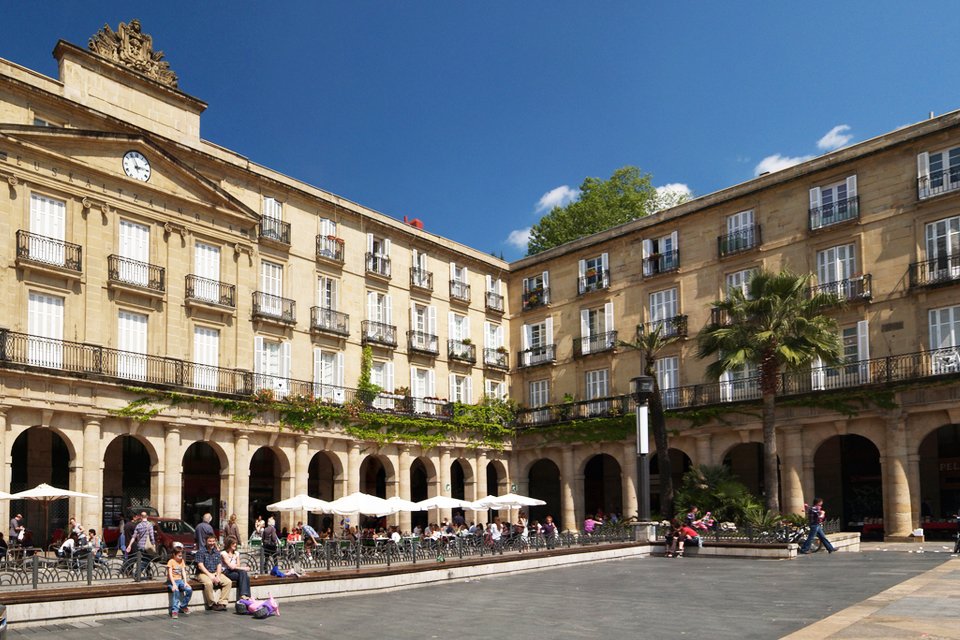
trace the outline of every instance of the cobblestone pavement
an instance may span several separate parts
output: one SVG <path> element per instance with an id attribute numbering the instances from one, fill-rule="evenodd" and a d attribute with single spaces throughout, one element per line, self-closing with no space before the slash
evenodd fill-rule
<path id="1" fill-rule="evenodd" d="M 232 613 L 203 612 L 199 593 L 194 595 L 194 614 L 176 621 L 161 616 L 135 617 L 22 629 L 11 620 L 10 638 L 92 640 L 139 637 L 166 638 L 227 637 L 244 638 L 262 634 L 316 638 L 336 637 L 427 640 L 471 633 L 514 637 L 581 638 L 626 637 L 632 638 L 763 639 L 780 637 L 795 631 L 813 632 L 818 622 L 911 579 L 942 566 L 950 554 L 881 552 L 817 554 L 790 561 L 777 561 L 694 558 L 675 559 L 659 558 L 629 559 L 361 595 L 282 603 L 280 617 L 259 621 Z M 893 602 L 891 616 L 908 614 L 914 604 Z M 950 616 L 960 609 L 960 597 L 947 608 Z M 923 611 L 932 613 L 937 603 L 930 602 Z M 959 570 L 940 577 L 960 578 Z M 864 637 L 909 637 L 895 634 Z"/>

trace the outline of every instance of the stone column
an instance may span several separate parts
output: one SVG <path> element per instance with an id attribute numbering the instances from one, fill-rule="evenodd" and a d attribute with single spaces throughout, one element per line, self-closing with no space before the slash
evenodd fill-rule
<path id="1" fill-rule="evenodd" d="M 347 476 L 347 495 L 352 494 L 360 491 L 360 443 L 352 443 L 349 448 L 348 455 L 347 468 L 345 472 Z"/>
<path id="2" fill-rule="evenodd" d="M 406 445 L 399 446 L 398 461 L 398 476 L 399 498 L 406 500 L 411 500 L 410 471 L 412 463 L 410 447 Z M 412 518 L 410 512 L 399 512 L 398 522 L 402 532 L 410 532 L 412 528 Z"/>
<path id="3" fill-rule="evenodd" d="M 294 486 L 293 491 L 294 495 L 304 494 L 308 494 L 309 466 L 309 442 L 307 437 L 302 436 L 297 438 L 295 449 L 294 481 Z"/>
<path id="4" fill-rule="evenodd" d="M 909 485 L 911 502 L 911 527 L 916 528 L 920 527 L 921 494 L 920 467 L 920 454 L 915 452 L 908 454 L 907 475 Z"/>
<path id="5" fill-rule="evenodd" d="M 696 453 L 697 465 L 707 465 L 712 464 L 712 434 L 702 434 L 695 437 L 696 445 Z"/>
<path id="6" fill-rule="evenodd" d="M 7 437 L 9 428 L 7 412 L 11 409 L 9 405 L 0 405 L 0 456 L 0 490 L 10 493 L 10 489 L 12 456 L 9 447 L 12 447 L 13 439 Z M 0 500 L 0 522 L 5 528 L 10 519 L 10 500 Z M 7 535 L 6 530 L 3 535 Z"/>
<path id="7" fill-rule="evenodd" d="M 637 470 L 636 447 L 636 442 L 631 442 L 623 446 L 623 453 L 621 469 L 622 497 L 622 515 L 624 518 L 635 517 L 639 517 L 638 504 Z"/>
<path id="8" fill-rule="evenodd" d="M 101 463 L 100 448 L 101 426 L 102 416 L 94 415 L 85 415 L 84 420 L 82 460 L 83 458 L 82 486 L 81 491 L 96 496 L 96 499 L 88 498 L 81 500 L 82 507 L 81 522 L 86 528 L 94 527 L 99 531 L 103 525 L 102 518 Z M 111 527 L 117 523 L 109 523 Z"/>
<path id="9" fill-rule="evenodd" d="M 238 516 L 237 524 L 242 538 L 246 539 L 250 533 L 249 508 L 249 480 L 250 470 L 249 447 L 249 437 L 252 431 L 246 430 L 239 430 L 235 433 L 234 454 L 234 494 L 235 504 L 232 509 Z"/>
<path id="10" fill-rule="evenodd" d="M 439 494 L 447 497 L 451 497 L 451 460 L 450 449 L 443 447 L 440 452 L 439 465 Z M 449 520 L 452 516 L 451 509 L 439 509 L 437 517 L 441 521 L 445 518 Z"/>
<path id="11" fill-rule="evenodd" d="M 803 513 L 804 495 L 802 483 L 803 455 L 801 427 L 790 427 L 781 430 L 783 446 L 781 457 L 782 462 L 781 471 L 781 477 L 783 501 L 782 510 L 784 514 L 795 513 Z"/>
<path id="12" fill-rule="evenodd" d="M 179 425 L 166 423 L 164 437 L 163 484 L 162 516 L 174 518 L 181 516 L 181 502 L 182 464 L 180 451 L 181 445 L 181 434 Z M 210 513 L 218 513 L 213 508 Z"/>
<path id="13" fill-rule="evenodd" d="M 803 491 L 803 495 L 812 500 L 815 496 L 815 481 L 813 456 L 813 452 L 805 452 L 803 454 L 803 473 L 801 479 L 801 483 Z"/>
<path id="14" fill-rule="evenodd" d="M 912 512 L 910 490 L 907 478 L 906 424 L 902 409 L 888 412 L 886 419 L 886 454 L 883 459 L 882 471 L 886 508 L 884 519 L 885 539 L 907 539 L 911 532 Z"/>
<path id="15" fill-rule="evenodd" d="M 477 450 L 475 458 L 475 465 L 477 476 L 477 481 L 475 487 L 475 501 L 487 497 L 488 493 L 487 488 L 487 470 L 488 460 L 487 451 Z M 465 514 L 468 521 L 472 519 L 476 522 L 489 522 L 489 511 L 485 510 Z"/>
<path id="16" fill-rule="evenodd" d="M 563 531 L 576 531 L 578 528 L 578 522 L 575 510 L 574 493 L 575 489 L 573 485 L 575 473 L 574 464 L 573 450 L 571 446 L 567 445 L 562 449 L 561 458 L 562 463 L 561 468 L 561 514 Z"/>

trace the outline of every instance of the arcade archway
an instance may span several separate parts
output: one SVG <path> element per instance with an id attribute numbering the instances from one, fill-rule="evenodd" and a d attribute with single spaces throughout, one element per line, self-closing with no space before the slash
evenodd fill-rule
<path id="1" fill-rule="evenodd" d="M 59 488 L 69 489 L 71 457 L 67 442 L 56 431 L 43 427 L 31 427 L 19 435 L 13 444 L 11 454 L 11 477 L 9 491 L 13 493 L 32 488 L 41 483 L 46 483 Z M 43 508 L 39 502 L 18 500 L 10 504 L 11 517 L 18 513 L 24 516 L 23 524 L 32 534 L 34 545 L 41 545 L 46 548 L 52 532 L 65 527 L 69 518 L 69 501 L 62 500 L 51 503 L 49 507 L 48 521 L 45 526 Z"/>
<path id="2" fill-rule="evenodd" d="M 560 470 L 552 460 L 543 458 L 531 465 L 528 475 L 529 489 L 530 496 L 545 501 L 547 505 L 529 507 L 529 520 L 543 523 L 547 515 L 553 516 L 554 521 L 561 530 L 567 527 L 576 527 L 575 523 L 562 523 L 561 486 Z"/>
<path id="3" fill-rule="evenodd" d="M 583 492 L 585 514 L 594 515 L 600 513 L 607 514 L 623 514 L 621 468 L 619 462 L 609 454 L 599 454 L 590 458 L 584 468 Z"/>
<path id="4" fill-rule="evenodd" d="M 868 439 L 859 435 L 848 434 L 831 437 L 821 443 L 814 456 L 814 497 L 822 497 L 829 520 L 838 517 L 842 528 L 859 530 L 866 519 L 880 519 L 883 515 L 883 501 L 880 456 L 878 448 Z"/>

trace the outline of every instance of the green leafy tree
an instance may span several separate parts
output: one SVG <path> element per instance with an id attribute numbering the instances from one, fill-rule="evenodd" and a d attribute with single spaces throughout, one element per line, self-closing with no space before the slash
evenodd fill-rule
<path id="1" fill-rule="evenodd" d="M 722 374 L 751 365 L 757 368 L 762 401 L 764 476 L 767 509 L 779 512 L 778 456 L 775 427 L 776 396 L 782 369 L 801 370 L 818 358 L 827 366 L 838 363 L 843 352 L 836 322 L 822 314 L 823 307 L 837 304 L 837 297 L 831 294 L 810 293 L 811 274 L 799 275 L 784 270 L 778 273 L 758 270 L 749 281 L 746 292 L 738 288 L 730 291 L 726 300 L 715 302 L 719 311 L 698 336 L 698 358 L 718 357 L 707 368 L 707 377 L 716 381 Z"/>
<path id="2" fill-rule="evenodd" d="M 652 186 L 650 175 L 633 166 L 627 166 L 616 170 L 608 180 L 588 176 L 580 187 L 580 199 L 563 206 L 555 207 L 532 227 L 528 247 L 528 255 L 533 255 L 548 249 L 644 216 L 656 210 L 660 202 L 656 189 Z"/>
<path id="3" fill-rule="evenodd" d="M 673 513 L 674 493 L 672 474 L 672 467 L 669 456 L 669 448 L 667 427 L 661 392 L 655 373 L 655 365 L 661 350 L 679 339 L 677 335 L 664 336 L 664 323 L 654 325 L 653 330 L 640 334 L 634 342 L 619 341 L 621 346 L 637 351 L 642 355 L 644 375 L 654 377 L 654 391 L 648 402 L 650 423 L 654 436 L 657 453 L 658 470 L 660 481 L 660 505 L 661 513 L 668 517 Z"/>
<path id="4" fill-rule="evenodd" d="M 363 405 L 370 406 L 382 389 L 371 381 L 371 375 L 373 356 L 371 347 L 367 345 L 362 348 L 361 361 L 361 369 L 357 384 L 357 397 Z"/>

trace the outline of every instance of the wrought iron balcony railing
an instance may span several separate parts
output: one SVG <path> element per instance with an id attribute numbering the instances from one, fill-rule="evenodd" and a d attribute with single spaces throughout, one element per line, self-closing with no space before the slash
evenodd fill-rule
<path id="1" fill-rule="evenodd" d="M 960 281 L 960 254 L 955 255 L 942 255 L 932 259 L 911 264 L 909 272 L 909 283 L 911 288 L 933 287 L 952 284 Z"/>
<path id="2" fill-rule="evenodd" d="M 655 331 L 660 326 L 661 337 L 670 337 L 674 336 L 681 337 L 687 337 L 688 333 L 688 317 L 685 315 L 677 315 L 666 319 L 639 324 L 637 327 L 638 337 Z"/>
<path id="3" fill-rule="evenodd" d="M 715 306 L 711 308 L 710 324 L 725 326 L 730 324 L 729 316 L 727 312 L 719 307 Z"/>
<path id="4" fill-rule="evenodd" d="M 469 342 L 465 342 L 457 340 L 448 339 L 448 359 L 455 360 L 472 364 L 476 363 L 476 346 Z"/>
<path id="5" fill-rule="evenodd" d="M 362 322 L 362 343 L 366 344 L 369 343 L 392 347 L 397 347 L 397 330 L 395 326 L 389 324 L 366 320 Z"/>
<path id="6" fill-rule="evenodd" d="M 471 289 L 468 283 L 458 280 L 450 280 L 450 295 L 451 301 L 456 301 L 469 303 L 471 298 Z"/>
<path id="7" fill-rule="evenodd" d="M 426 291 L 433 291 L 433 273 L 429 271 L 417 268 L 410 268 L 410 286 L 416 288 Z"/>
<path id="8" fill-rule="evenodd" d="M 287 324 L 295 324 L 296 320 L 296 304 L 294 300 L 288 299 L 262 292 L 258 291 L 252 293 L 253 307 L 252 313 L 255 318 L 277 321 Z"/>
<path id="9" fill-rule="evenodd" d="M 549 344 L 529 348 L 518 353 L 518 367 L 522 368 L 552 363 L 555 361 L 555 345 Z"/>
<path id="10" fill-rule="evenodd" d="M 522 304 L 523 310 L 528 310 L 549 304 L 550 300 L 550 287 L 542 287 L 523 292 L 522 297 Z"/>
<path id="11" fill-rule="evenodd" d="M 648 277 L 662 273 L 677 271 L 679 268 L 679 250 L 654 255 L 642 260 L 642 266 L 643 276 Z"/>
<path id="12" fill-rule="evenodd" d="M 614 350 L 617 345 L 617 330 L 608 332 L 595 334 L 574 340 L 574 355 L 577 357 Z"/>
<path id="13" fill-rule="evenodd" d="M 584 276 L 578 278 L 578 293 L 582 295 L 590 292 L 608 289 L 610 285 L 609 270 L 592 270 L 588 270 Z"/>
<path id="14" fill-rule="evenodd" d="M 17 242 L 17 259 L 33 263 L 58 267 L 78 273 L 82 271 L 82 249 L 80 245 L 70 243 L 36 234 L 23 230 L 18 230 L 16 234 Z"/>
<path id="15" fill-rule="evenodd" d="M 344 336 L 349 336 L 349 315 L 324 307 L 315 306 L 311 308 L 311 330 L 319 332 L 328 333 Z"/>
<path id="16" fill-rule="evenodd" d="M 316 235 L 316 258 L 341 264 L 344 264 L 344 239 L 333 236 Z"/>
<path id="17" fill-rule="evenodd" d="M 509 355 L 505 348 L 484 348 L 483 353 L 483 362 L 485 367 L 501 370 L 509 370 Z"/>
<path id="18" fill-rule="evenodd" d="M 872 294 L 871 289 L 872 281 L 871 274 L 865 274 L 855 277 L 819 284 L 810 288 L 811 295 L 816 294 L 828 294 L 836 297 L 838 302 L 854 302 L 872 299 Z"/>
<path id="19" fill-rule="evenodd" d="M 109 255 L 108 260 L 108 277 L 109 281 L 121 284 L 135 286 L 158 292 L 165 292 L 165 269 L 159 266 L 114 255 Z"/>
<path id="20" fill-rule="evenodd" d="M 960 189 L 960 166 L 956 166 L 946 169 L 932 172 L 927 176 L 920 177 L 917 182 L 918 188 L 918 198 L 923 199 Z"/>
<path id="21" fill-rule="evenodd" d="M 232 308 L 236 307 L 236 287 L 232 285 L 190 274 L 185 277 L 185 298 L 189 301 L 197 301 Z"/>
<path id="22" fill-rule="evenodd" d="M 289 246 L 291 243 L 291 224 L 278 219 L 267 217 L 262 217 L 259 226 L 259 239 L 275 243 Z"/>
<path id="23" fill-rule="evenodd" d="M 859 218 L 859 196 L 853 196 L 853 197 L 809 209 L 809 226 L 810 230 L 815 230 L 843 222 Z"/>
<path id="24" fill-rule="evenodd" d="M 438 335 L 412 330 L 407 332 L 408 346 L 408 350 L 435 356 L 439 354 L 438 339 Z"/>
<path id="25" fill-rule="evenodd" d="M 762 242 L 760 225 L 754 225 L 748 228 L 724 235 L 718 236 L 717 240 L 718 246 L 718 253 L 720 257 L 724 257 L 741 253 L 750 250 L 759 246 Z"/>
<path id="26" fill-rule="evenodd" d="M 377 276 L 387 278 L 391 278 L 391 261 L 389 257 L 382 255 L 369 252 L 365 254 L 365 267 L 366 273 Z"/>
<path id="27" fill-rule="evenodd" d="M 487 291 L 485 294 L 485 306 L 486 310 L 501 313 L 504 311 L 503 296 L 497 293 Z"/>

